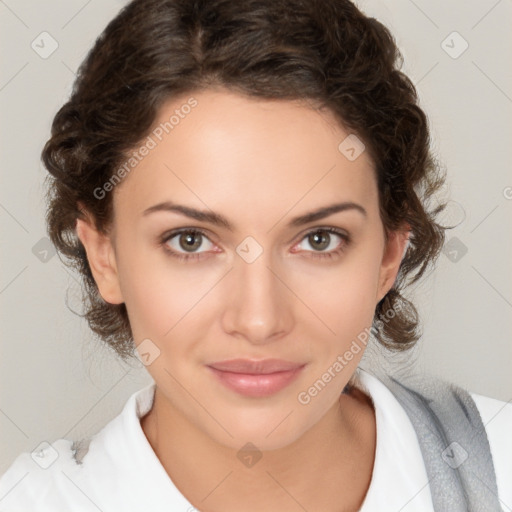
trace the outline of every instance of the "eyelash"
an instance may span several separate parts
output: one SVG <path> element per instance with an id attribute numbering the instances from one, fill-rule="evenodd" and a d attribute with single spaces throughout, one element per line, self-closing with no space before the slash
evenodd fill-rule
<path id="1" fill-rule="evenodd" d="M 193 228 L 182 229 L 164 233 L 159 241 L 165 251 L 171 256 L 181 261 L 185 261 L 189 262 L 195 260 L 199 260 L 205 257 L 203 253 L 180 253 L 168 247 L 167 242 L 178 235 L 185 233 L 204 236 L 205 238 L 209 239 L 205 232 L 199 229 Z M 344 232 L 338 229 L 330 227 L 319 227 L 308 232 L 302 237 L 300 241 L 317 232 L 325 232 L 338 235 L 343 241 L 340 247 L 334 250 L 328 252 L 308 251 L 313 258 L 328 259 L 339 257 L 351 243 L 351 237 Z"/>

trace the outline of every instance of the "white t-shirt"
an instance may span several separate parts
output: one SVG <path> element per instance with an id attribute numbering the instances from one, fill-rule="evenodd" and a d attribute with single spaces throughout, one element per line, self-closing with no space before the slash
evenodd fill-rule
<path id="1" fill-rule="evenodd" d="M 131 395 L 120 414 L 111 421 L 92 438 L 87 452 L 80 464 L 75 461 L 71 440 L 59 439 L 39 453 L 21 453 L 0 479 L 0 512 L 99 512 L 139 512 L 143 511 L 192 512 L 196 510 L 179 491 L 164 469 L 144 434 L 139 420 L 152 408 L 155 387 L 153 383 Z M 425 512 L 434 511 L 425 467 L 415 431 L 403 408 L 381 381 L 366 372 L 359 372 L 359 385 L 371 398 L 376 412 L 377 440 L 373 475 L 361 512 L 374 512 L 378 511 Z M 504 511 L 512 510 L 512 404 L 471 393 L 481 415 L 488 437 L 495 468 L 500 501 Z"/>

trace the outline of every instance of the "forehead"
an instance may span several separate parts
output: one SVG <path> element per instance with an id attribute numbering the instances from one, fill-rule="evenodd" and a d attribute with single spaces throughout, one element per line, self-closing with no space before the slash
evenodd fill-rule
<path id="1" fill-rule="evenodd" d="M 222 90 L 209 90 L 182 96 L 166 102 L 161 108 L 147 137 L 135 150 L 138 154 L 137 162 L 114 191 L 115 209 L 130 209 L 130 214 L 141 215 L 144 210 L 156 203 L 171 200 L 203 209 L 207 207 L 217 211 L 234 212 L 239 216 L 249 209 L 254 213 L 280 215 L 296 205 L 295 213 L 338 201 L 354 201 L 376 206 L 377 194 L 373 163 L 365 150 L 355 159 L 347 159 L 346 145 L 353 145 L 353 135 L 337 122 L 329 112 L 320 113 L 304 102 L 250 98 Z M 150 149 L 141 152 L 142 145 Z M 354 147 L 358 153 L 362 147 Z"/>

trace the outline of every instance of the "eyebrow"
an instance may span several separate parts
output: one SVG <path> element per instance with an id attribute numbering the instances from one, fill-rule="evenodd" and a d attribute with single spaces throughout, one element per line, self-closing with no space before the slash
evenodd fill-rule
<path id="1" fill-rule="evenodd" d="M 176 204 L 170 201 L 165 201 L 152 206 L 143 211 L 143 217 L 156 212 L 173 212 L 178 213 L 195 220 L 209 223 L 226 228 L 232 232 L 234 229 L 230 222 L 222 215 L 211 211 L 200 210 L 190 207 L 184 205 Z M 293 218 L 288 224 L 289 227 L 296 227 L 319 220 L 339 212 L 348 211 L 357 211 L 366 217 L 368 213 L 363 206 L 353 202 L 342 202 L 319 208 L 307 213 Z"/>

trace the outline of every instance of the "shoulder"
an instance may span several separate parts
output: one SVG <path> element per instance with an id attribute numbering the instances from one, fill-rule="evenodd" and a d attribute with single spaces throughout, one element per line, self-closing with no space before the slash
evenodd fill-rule
<path id="1" fill-rule="evenodd" d="M 502 401 L 471 392 L 443 379 L 417 374 L 413 374 L 395 379 L 386 374 L 378 373 L 374 375 L 365 373 L 361 376 L 375 403 L 377 412 L 379 408 L 385 412 L 380 416 L 391 424 L 399 417 L 403 418 L 402 425 L 408 423 L 403 412 L 407 411 L 408 420 L 414 427 L 418 440 L 430 438 L 431 431 L 435 431 L 436 425 L 453 439 L 459 439 L 469 454 L 472 463 L 470 472 L 479 467 L 478 457 L 485 456 L 485 438 L 488 442 L 488 450 L 496 478 L 496 486 L 499 499 L 508 506 L 512 506 L 512 436 L 512 403 Z M 439 448 L 446 444 L 441 434 Z M 395 428 L 402 440 L 402 430 Z M 433 457 L 429 462 L 435 464 L 437 458 Z M 480 467 L 484 468 L 484 458 Z M 387 415 L 388 410 L 394 413 Z M 421 430 L 425 426 L 430 428 Z"/>
<path id="2" fill-rule="evenodd" d="M 76 498 L 76 489 L 73 493 L 73 481 L 76 475 L 78 465 L 74 457 L 75 452 L 73 442 L 65 439 L 60 439 L 51 443 L 43 443 L 38 451 L 21 453 L 14 461 L 0 479 L 0 512 L 12 512 L 34 510 L 42 512 L 57 510 L 60 506 L 73 505 L 72 499 Z M 74 504 L 81 503 L 75 500 Z"/>
<path id="3" fill-rule="evenodd" d="M 494 432 L 500 432 L 504 428 L 510 428 L 512 425 L 512 401 L 507 402 L 481 395 L 476 393 L 470 392 L 470 394 L 474 401 L 478 409 L 487 431 Z M 512 444 L 512 436 L 510 436 L 509 440 Z"/>
<path id="4" fill-rule="evenodd" d="M 494 437 L 497 434 L 501 439 L 501 435 L 506 432 L 510 433 L 512 426 L 512 401 L 507 402 L 470 392 L 470 394 L 474 401 L 477 407 L 487 432 Z M 512 447 L 512 436 L 507 436 L 505 441 Z"/>
<path id="5" fill-rule="evenodd" d="M 98 511 L 114 496 L 116 500 L 121 501 L 119 493 L 120 482 L 131 476 L 127 454 L 127 447 L 142 443 L 141 436 L 133 438 L 133 432 L 137 429 L 139 415 L 144 413 L 151 405 L 152 387 L 148 386 L 131 395 L 126 402 L 122 412 L 109 421 L 103 428 L 89 439 L 78 441 L 59 439 L 50 443 L 43 441 L 36 451 L 20 453 L 0 478 L 0 512 L 54 512 L 59 510 Z"/>
<path id="6" fill-rule="evenodd" d="M 111 433 L 120 432 L 117 417 L 91 438 L 77 442 L 65 439 L 59 439 L 51 443 L 43 442 L 38 450 L 31 452 L 22 452 L 14 461 L 0 479 L 0 512 L 54 512 L 62 510 L 74 510 L 82 512 L 97 511 L 103 509 L 105 494 L 111 486 L 116 477 L 116 461 L 110 456 L 108 442 Z"/>
<path id="7" fill-rule="evenodd" d="M 478 394 L 474 393 L 469 393 L 474 401 L 479 412 L 488 437 L 491 453 L 493 460 L 500 497 L 507 506 L 512 507 L 512 487 L 509 482 L 512 482 L 512 401 L 506 402 Z"/>

